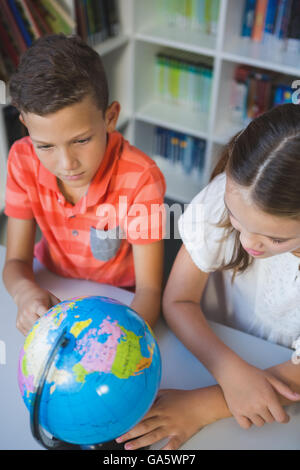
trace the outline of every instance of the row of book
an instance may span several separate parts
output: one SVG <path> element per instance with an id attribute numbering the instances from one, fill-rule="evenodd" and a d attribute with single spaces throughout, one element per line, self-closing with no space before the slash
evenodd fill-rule
<path id="1" fill-rule="evenodd" d="M 91 45 L 95 45 L 111 37 L 117 36 L 120 32 L 120 24 L 118 8 L 116 0 L 75 0 L 75 9 L 77 25 L 77 32 L 85 41 Z"/>
<path id="2" fill-rule="evenodd" d="M 299 0 L 246 0 L 243 13 L 242 20 L 241 36 L 255 41 L 264 43 L 273 47 L 286 50 L 289 53 L 298 53 L 300 50 L 300 4 Z"/>
<path id="3" fill-rule="evenodd" d="M 193 173 L 197 175 L 201 175 L 203 171 L 205 159 L 206 142 L 204 139 L 196 138 L 192 136 L 161 127 L 155 127 L 153 149 L 154 155 L 168 159 L 173 164 L 180 167 L 187 174 Z"/>
<path id="4" fill-rule="evenodd" d="M 155 79 L 154 81 L 156 98 L 160 101 L 167 102 L 172 104 L 188 106 L 195 111 L 206 113 L 209 111 L 213 72 L 212 68 L 209 64 L 192 61 L 188 61 L 182 58 L 173 57 L 160 52 L 155 58 Z"/>
<path id="5" fill-rule="evenodd" d="M 10 74 L 14 71 L 18 64 L 20 56 L 35 40 L 46 34 L 57 33 L 62 32 L 66 34 L 72 33 L 75 28 L 75 23 L 64 1 L 52 0 L 1 0 L 0 5 L 0 79 L 6 81 L 8 80 Z"/>
<path id="6" fill-rule="evenodd" d="M 276 105 L 292 102 L 292 96 L 295 90 L 288 84 L 279 82 L 280 78 L 274 73 L 254 70 L 246 66 L 239 66 L 236 69 L 232 86 L 230 100 L 230 105 L 232 112 L 232 121 L 238 124 L 246 125 L 254 118 L 265 112 Z"/>
<path id="7" fill-rule="evenodd" d="M 220 0 L 157 0 L 157 8 L 160 16 L 164 23 L 181 28 L 181 29 L 192 30 L 207 34 L 216 34 L 219 14 Z"/>

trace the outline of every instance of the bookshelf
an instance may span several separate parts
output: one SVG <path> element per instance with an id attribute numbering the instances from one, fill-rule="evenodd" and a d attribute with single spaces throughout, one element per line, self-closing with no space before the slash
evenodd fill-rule
<path id="1" fill-rule="evenodd" d="M 287 54 L 280 47 L 272 48 L 263 43 L 256 43 L 240 37 L 241 21 L 245 0 L 220 0 L 219 15 L 215 26 L 216 33 L 211 35 L 189 30 L 182 30 L 165 23 L 165 18 L 161 12 L 161 0 L 118 0 L 121 25 L 121 31 L 119 36 L 103 42 L 94 47 L 103 59 L 107 72 L 111 91 L 110 98 L 119 100 L 122 108 L 119 124 L 119 128 L 130 141 L 147 153 L 158 163 L 165 175 L 167 183 L 167 197 L 186 204 L 207 182 L 222 146 L 243 126 L 231 122 L 229 110 L 230 90 L 235 68 L 239 65 L 246 65 L 283 74 L 290 83 L 300 74 L 300 55 Z M 188 107 L 160 101 L 155 95 L 154 84 L 154 67 L 155 57 L 159 52 L 191 56 L 212 66 L 213 70 L 209 111 L 205 113 L 198 112 Z M 201 138 L 206 139 L 205 167 L 201 178 L 186 174 L 178 165 L 173 165 L 167 160 L 155 155 L 153 142 L 156 125 Z M 3 144 L 0 150 L 0 165 L 2 176 L 6 151 Z M 0 178 L 0 195 L 3 194 L 3 176 Z M 0 137 L 3 142 L 3 127 L 0 121 Z M 68 0 L 69 8 L 74 10 L 73 0 Z"/>

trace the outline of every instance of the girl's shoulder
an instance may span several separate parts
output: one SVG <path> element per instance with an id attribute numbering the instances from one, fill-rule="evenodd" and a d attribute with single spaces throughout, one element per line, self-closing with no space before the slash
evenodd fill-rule
<path id="1" fill-rule="evenodd" d="M 226 210 L 224 201 L 224 197 L 226 181 L 226 175 L 223 173 L 214 178 L 205 188 L 194 197 L 190 204 L 186 207 L 184 212 L 179 219 L 178 226 L 180 235 L 187 250 L 195 263 L 202 271 L 207 272 L 215 271 L 222 266 L 229 256 L 231 258 L 233 247 L 233 242 L 232 237 L 226 235 L 226 230 L 222 224 L 226 216 Z"/>

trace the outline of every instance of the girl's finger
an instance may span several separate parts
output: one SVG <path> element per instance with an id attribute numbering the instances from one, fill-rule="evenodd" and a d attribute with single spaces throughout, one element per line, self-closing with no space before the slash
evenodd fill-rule
<path id="1" fill-rule="evenodd" d="M 286 423 L 290 420 L 289 416 L 280 404 L 278 400 L 278 403 L 275 402 L 274 404 L 269 404 L 269 410 L 276 422 L 282 423 Z"/>
<path id="2" fill-rule="evenodd" d="M 266 408 L 262 413 L 261 411 L 260 415 L 266 423 L 271 423 L 275 421 L 275 420 L 274 416 L 273 416 L 268 408 Z"/>
<path id="3" fill-rule="evenodd" d="M 244 429 L 249 429 L 251 427 L 252 423 L 247 417 L 243 416 L 235 416 L 235 418 L 239 425 Z"/>
<path id="4" fill-rule="evenodd" d="M 260 427 L 262 427 L 265 423 L 264 419 L 260 416 L 256 414 L 249 416 L 249 418 L 255 426 Z"/>
<path id="5" fill-rule="evenodd" d="M 283 396 L 288 399 L 292 401 L 295 401 L 300 400 L 300 394 L 299 394 L 295 392 L 286 384 L 276 378 L 272 376 L 267 378 L 271 384 L 276 391 Z"/>

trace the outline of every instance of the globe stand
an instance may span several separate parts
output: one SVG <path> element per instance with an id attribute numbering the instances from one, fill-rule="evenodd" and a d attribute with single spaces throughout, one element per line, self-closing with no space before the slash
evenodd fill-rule
<path id="1" fill-rule="evenodd" d="M 32 404 L 30 414 L 30 427 L 34 438 L 48 450 L 124 450 L 124 443 L 118 444 L 115 440 L 93 445 L 81 445 L 73 444 L 56 439 L 54 436 L 48 436 L 40 425 L 39 416 L 41 398 L 44 386 L 48 376 L 49 371 L 60 348 L 66 347 L 69 342 L 66 332 L 66 328 L 65 328 L 52 347 L 50 351 L 43 371 L 41 371 L 36 392 Z"/>

